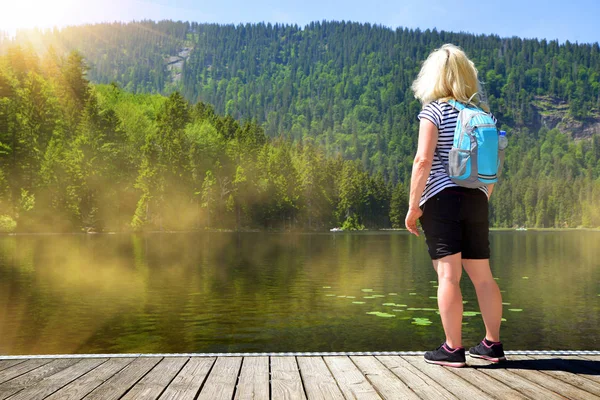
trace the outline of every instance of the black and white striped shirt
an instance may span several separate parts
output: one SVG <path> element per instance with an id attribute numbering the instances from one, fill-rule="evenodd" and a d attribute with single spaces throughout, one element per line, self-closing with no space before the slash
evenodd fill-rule
<path id="1" fill-rule="evenodd" d="M 419 204 L 421 206 L 429 199 L 446 188 L 460 186 L 451 181 L 442 163 L 448 163 L 448 155 L 453 143 L 454 133 L 459 112 L 447 102 L 435 101 L 425 105 L 422 110 L 418 115 L 419 120 L 425 118 L 433 123 L 438 129 L 438 138 L 431 171 Z M 479 189 L 487 194 L 489 190 L 485 186 Z"/>

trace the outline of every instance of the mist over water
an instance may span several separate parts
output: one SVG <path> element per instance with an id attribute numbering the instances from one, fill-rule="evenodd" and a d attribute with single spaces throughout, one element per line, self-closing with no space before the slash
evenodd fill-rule
<path id="1" fill-rule="evenodd" d="M 154 352 L 241 352 L 426 350 L 441 344 L 444 336 L 437 309 L 435 273 L 427 256 L 424 240 L 401 232 L 377 232 L 348 234 L 210 233 L 0 236 L 0 354 L 60 354 Z M 492 267 L 503 294 L 505 321 L 501 332 L 506 349 L 598 349 L 598 327 L 600 323 L 600 232 L 573 231 L 529 232 L 492 232 Z M 480 315 L 464 316 L 463 335 L 465 347 L 480 341 L 485 333 Z M 465 312 L 479 312 L 473 287 L 465 274 L 462 281 Z M 416 325 L 414 318 L 429 319 L 430 325 Z"/>

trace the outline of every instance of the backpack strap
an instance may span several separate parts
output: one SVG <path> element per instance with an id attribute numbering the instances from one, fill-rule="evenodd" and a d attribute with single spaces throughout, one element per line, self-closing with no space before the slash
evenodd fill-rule
<path id="1" fill-rule="evenodd" d="M 454 99 L 449 99 L 447 102 L 454 108 L 460 112 L 461 111 L 466 108 L 466 106 L 460 102 L 459 102 Z M 479 93 L 475 92 L 468 100 L 466 104 L 470 104 L 475 107 L 479 108 L 473 103 L 472 102 L 473 98 Z"/>
<path id="2" fill-rule="evenodd" d="M 454 108 L 460 112 L 461 111 L 466 108 L 463 104 L 453 99 L 449 99 L 447 102 Z"/>

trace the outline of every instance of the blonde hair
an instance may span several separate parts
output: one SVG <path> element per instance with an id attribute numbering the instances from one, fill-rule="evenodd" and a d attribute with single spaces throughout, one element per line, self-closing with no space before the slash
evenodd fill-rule
<path id="1" fill-rule="evenodd" d="M 447 101 L 451 98 L 463 103 L 472 102 L 476 103 L 485 110 L 489 112 L 489 107 L 482 100 L 482 89 L 479 81 L 477 68 L 461 48 L 452 44 L 444 44 L 441 48 L 434 50 L 425 61 L 417 77 L 411 86 L 416 98 L 424 104 L 437 100 Z"/>

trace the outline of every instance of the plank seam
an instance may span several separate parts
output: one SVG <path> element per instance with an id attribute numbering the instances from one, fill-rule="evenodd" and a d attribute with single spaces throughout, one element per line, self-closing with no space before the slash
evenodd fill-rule
<path id="1" fill-rule="evenodd" d="M 1 381 L 0 384 L 1 385 L 11 381 L 25 374 L 35 370 L 42 367 L 43 366 L 48 364 L 54 360 L 50 359 L 49 360 L 49 361 L 36 367 L 22 373 L 16 376 L 5 381 Z"/>
<path id="2" fill-rule="evenodd" d="M 480 396 L 482 395 L 486 397 L 492 397 L 478 387 L 474 384 L 468 381 L 455 373 L 448 371 L 449 372 L 453 375 L 459 380 L 474 388 L 478 391 Z M 420 366 L 416 365 L 413 363 L 411 363 L 413 366 L 420 370 L 420 371 L 431 379 L 437 382 L 436 378 L 432 376 L 425 371 L 426 368 L 421 368 Z M 407 359 L 406 361 L 410 363 Z M 424 364 L 427 365 L 429 364 Z"/>
<path id="3" fill-rule="evenodd" d="M 342 397 L 346 397 L 344 396 L 344 392 L 341 387 L 340 384 L 335 376 L 332 371 L 329 365 L 322 356 L 320 357 L 323 362 L 328 370 L 331 376 L 335 382 L 338 389 L 342 395 Z"/>
<path id="4" fill-rule="evenodd" d="M 210 367 L 203 380 L 203 381 L 198 389 L 198 391 L 194 397 L 194 400 L 197 400 L 200 395 L 201 392 L 205 386 L 206 382 L 207 382 L 210 375 L 217 361 L 217 358 L 215 358 L 212 363 Z"/>
<path id="5" fill-rule="evenodd" d="M 103 362 L 102 362 L 95 367 L 89 370 L 83 374 L 76 377 L 62 385 L 57 389 L 45 396 L 43 397 L 45 398 L 50 396 L 62 389 L 73 382 L 83 377 L 91 372 L 105 363 L 109 361 L 109 359 L 107 359 Z M 42 381 L 38 382 L 39 385 L 44 380 L 56 374 L 53 374 L 43 379 Z M 72 366 L 75 366 L 81 362 L 81 361 L 77 363 Z M 61 372 L 63 371 L 58 371 Z"/>
<path id="6" fill-rule="evenodd" d="M 303 376 L 302 371 L 299 364 L 297 356 L 294 356 L 294 359 L 298 370 L 298 374 L 300 377 L 301 382 L 303 391 L 305 396 L 305 399 L 308 399 L 308 394 L 306 389 L 305 380 Z"/>
<path id="7" fill-rule="evenodd" d="M 467 367 L 479 373 L 486 379 L 490 379 L 495 381 L 509 389 L 513 390 L 526 398 L 531 399 L 530 397 L 525 395 L 516 389 L 513 388 L 502 381 L 497 377 L 485 374 L 481 370 L 481 372 L 476 368 L 472 366 Z M 485 394 L 498 400 L 502 400 L 504 398 L 498 396 L 494 394 L 490 394 L 484 391 Z M 459 373 L 453 369 L 449 368 L 450 372 L 460 377 Z M 469 382 L 472 385 L 476 387 L 474 383 Z M 464 377 L 463 380 L 467 381 Z M 477 388 L 480 390 L 482 389 Z"/>
<path id="8" fill-rule="evenodd" d="M 520 375 L 510 371 L 509 369 L 503 370 L 508 374 L 519 379 L 523 380 L 533 386 L 551 392 L 559 397 L 566 398 L 563 396 L 546 387 L 543 386 L 535 382 L 533 382 Z M 525 397 L 532 398 L 528 395 L 527 395 L 517 388 L 512 386 L 505 383 L 505 384 Z M 482 368 L 482 372 L 489 378 L 494 378 L 492 374 L 488 373 L 490 372 Z"/>
<path id="9" fill-rule="evenodd" d="M 17 363 L 4 368 L 0 368 L 0 371 L 4 371 L 21 364 L 25 362 L 26 360 L 23 359 L 23 360 Z"/>
<path id="10" fill-rule="evenodd" d="M 507 370 L 507 372 L 511 373 L 516 376 L 529 382 L 534 385 L 540 386 L 549 391 L 560 397 L 561 397 L 565 398 L 566 396 L 552 389 L 551 389 L 547 386 L 534 381 L 527 377 L 527 374 L 522 374 L 515 372 L 514 372 Z M 574 387 L 576 386 L 574 386 L 564 382 L 561 380 L 556 378 L 549 375 L 545 375 L 550 379 L 547 380 L 551 381 L 555 381 L 561 384 L 568 385 Z M 527 369 L 523 371 L 541 372 L 537 370 L 527 370 Z M 522 371 L 517 369 L 516 371 Z M 578 389 L 580 388 L 575 387 Z"/>
<path id="11" fill-rule="evenodd" d="M 134 387 L 152 371 L 162 360 L 161 358 L 152 368 L 151 368 L 137 380 L 118 398 L 120 399 L 124 398 L 133 388 Z M 138 357 L 138 359 L 140 358 L 142 357 Z"/>
<path id="12" fill-rule="evenodd" d="M 247 358 L 243 357 L 240 363 L 240 364 L 237 375 L 236 381 L 234 387 L 234 391 L 233 391 L 231 399 L 235 399 L 236 392 L 237 392 L 240 379 L 241 375 L 241 371 L 245 360 Z"/>
<path id="13" fill-rule="evenodd" d="M 581 390 L 595 397 L 595 394 L 590 392 L 587 390 L 579 386 L 573 384 L 562 377 L 555 375 L 549 373 L 552 371 L 544 370 L 536 370 L 561 382 L 562 383 L 566 384 Z M 572 374 L 585 381 L 592 385 L 599 385 L 595 381 L 588 379 L 584 374 L 576 373 L 571 372 L 562 370 L 563 371 Z M 528 357 L 529 360 L 536 360 L 536 359 Z"/>
<path id="14" fill-rule="evenodd" d="M 188 363 L 190 362 L 191 358 L 187 358 L 189 359 L 185 362 L 183 364 L 180 369 L 176 372 L 168 383 L 162 390 L 156 398 L 157 399 L 159 399 L 168 388 L 169 386 L 179 374 Z"/>
<path id="15" fill-rule="evenodd" d="M 83 396 L 82 395 L 82 399 L 89 395 L 91 393 L 111 378 L 119 373 L 134 361 L 135 360 L 132 360 L 128 363 L 127 363 L 112 375 L 109 377 L 105 379 L 99 384 L 93 388 Z"/>
<path id="16" fill-rule="evenodd" d="M 273 395 L 272 392 L 272 374 L 271 357 L 268 357 L 268 367 L 269 385 L 269 400 L 272 400 Z"/>
<path id="17" fill-rule="evenodd" d="M 373 388 L 377 394 L 378 394 L 381 399 L 385 399 L 386 398 L 383 394 L 378 388 L 369 378 L 368 374 L 362 371 L 362 370 L 356 363 L 353 359 L 352 357 L 348 357 L 350 360 L 365 378 Z"/>

